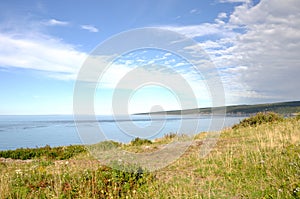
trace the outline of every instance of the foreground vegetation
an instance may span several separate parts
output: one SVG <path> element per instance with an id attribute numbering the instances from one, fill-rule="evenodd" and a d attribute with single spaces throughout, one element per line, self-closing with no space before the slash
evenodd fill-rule
<path id="1" fill-rule="evenodd" d="M 84 152 L 87 152 L 86 147 L 79 145 L 70 146 L 66 147 L 57 147 L 51 148 L 48 144 L 47 146 L 39 148 L 22 148 L 14 150 L 0 151 L 0 157 L 6 158 L 19 159 L 24 160 L 31 159 L 35 159 L 39 158 L 55 160 L 63 160 L 71 158 L 75 156 Z"/>
<path id="2" fill-rule="evenodd" d="M 300 118 L 277 119 L 273 120 L 269 116 L 261 115 L 244 121 L 232 128 L 223 130 L 217 144 L 208 156 L 199 159 L 199 149 L 206 133 L 195 136 L 195 141 L 182 157 L 163 169 L 150 173 L 135 165 L 130 165 L 130 171 L 125 172 L 116 168 L 124 166 L 118 164 L 114 169 L 106 167 L 91 157 L 87 151 L 81 150 L 66 158 L 63 152 L 55 157 L 47 154 L 51 154 L 51 150 L 56 151 L 57 149 L 47 148 L 43 155 L 30 156 L 29 160 L 0 159 L 0 198 L 250 198 L 300 198 Z M 137 139 L 126 145 L 113 142 L 107 142 L 101 145 L 108 150 L 112 146 L 135 152 L 148 152 L 152 150 L 157 150 L 163 145 L 175 139 L 179 135 L 169 134 L 164 138 L 152 141 Z M 251 121 L 259 121 L 258 118 L 265 118 L 264 122 L 258 122 L 253 125 Z M 14 152 L 10 150 L 6 157 L 13 157 Z M 26 154 L 26 150 L 23 150 L 20 154 Z M 69 146 L 73 149 L 80 146 Z M 64 151 L 68 151 L 69 147 L 65 147 Z M 277 118 L 277 115 L 272 117 Z"/>

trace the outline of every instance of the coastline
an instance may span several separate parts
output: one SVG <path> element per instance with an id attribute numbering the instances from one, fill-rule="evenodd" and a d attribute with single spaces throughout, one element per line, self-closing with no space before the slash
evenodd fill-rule
<path id="1" fill-rule="evenodd" d="M 250 198 L 261 198 L 266 196 L 277 196 L 281 198 L 290 197 L 288 198 L 298 197 L 300 181 L 297 174 L 299 170 L 300 161 L 299 157 L 300 151 L 300 125 L 299 118 L 283 118 L 279 120 L 245 127 L 241 125 L 237 127 L 224 129 L 216 145 L 209 155 L 199 158 L 199 147 L 203 145 L 204 134 L 198 134 L 195 138 L 196 142 L 188 148 L 182 156 L 166 167 L 150 173 L 143 169 L 136 167 L 131 168 L 130 172 L 107 167 L 88 153 L 83 151 L 71 157 L 64 156 L 62 152 L 58 157 L 44 156 L 27 160 L 0 159 L 0 170 L 1 174 L 0 181 L 0 198 L 13 197 L 15 193 L 21 198 L 28 198 L 45 196 L 49 197 L 54 194 L 58 197 L 66 197 L 87 198 L 112 196 L 116 198 L 124 197 L 135 198 L 159 198 L 163 197 L 176 198 L 182 196 L 189 197 L 207 198 L 211 195 L 229 198 L 246 196 Z M 173 139 L 176 139 L 176 135 L 170 135 L 151 143 L 147 141 L 137 140 L 129 144 L 123 144 L 111 142 L 101 143 L 105 150 L 110 150 L 112 146 L 116 146 L 123 150 L 129 151 L 133 153 L 148 153 L 153 150 L 157 150 Z M 131 182 L 130 188 L 127 187 L 126 182 Z M 66 146 L 63 151 L 69 151 Z M 50 151 L 49 155 L 54 153 Z"/>

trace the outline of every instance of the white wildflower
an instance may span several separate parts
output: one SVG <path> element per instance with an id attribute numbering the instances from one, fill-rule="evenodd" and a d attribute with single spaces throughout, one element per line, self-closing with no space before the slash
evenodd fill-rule
<path id="1" fill-rule="evenodd" d="M 15 169 L 15 173 L 19 175 L 23 174 L 22 173 L 22 170 L 21 169 L 17 169 L 16 171 Z"/>

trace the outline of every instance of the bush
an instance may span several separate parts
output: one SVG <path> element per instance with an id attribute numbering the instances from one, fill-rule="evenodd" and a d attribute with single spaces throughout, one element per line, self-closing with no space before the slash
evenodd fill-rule
<path id="1" fill-rule="evenodd" d="M 22 148 L 14 150 L 0 151 L 0 157 L 7 158 L 18 159 L 22 159 L 22 160 L 38 158 L 43 157 L 47 159 L 53 159 L 62 160 L 71 158 L 80 153 L 82 153 L 86 151 L 85 147 L 84 146 L 76 145 L 72 145 L 65 147 L 55 147 L 51 148 L 48 144 L 44 147 L 38 148 Z"/>
<path id="2" fill-rule="evenodd" d="M 122 170 L 117 169 L 113 169 L 109 167 L 101 167 L 96 172 L 96 178 L 98 181 L 96 190 L 97 190 L 96 194 L 100 198 L 105 198 L 109 197 L 116 198 L 124 198 L 128 195 L 131 195 L 133 191 L 142 191 L 148 183 L 151 183 L 155 178 L 155 176 L 147 172 L 140 167 L 130 169 L 130 172 Z"/>
<path id="3" fill-rule="evenodd" d="M 296 120 L 300 120 L 300 114 L 299 112 L 296 116 Z"/>
<path id="4" fill-rule="evenodd" d="M 167 133 L 169 134 L 165 134 L 164 137 L 166 139 L 172 139 L 178 136 L 178 134 L 176 133 Z"/>
<path id="5" fill-rule="evenodd" d="M 103 141 L 96 144 L 86 146 L 89 148 L 87 149 L 93 150 L 104 151 L 108 151 L 119 147 L 120 145 L 121 147 L 121 144 L 117 142 L 110 140 L 106 140 L 108 141 Z"/>
<path id="6" fill-rule="evenodd" d="M 138 137 L 137 137 L 129 143 L 134 146 L 139 146 L 143 145 L 152 144 L 152 141 L 151 141 L 147 139 L 142 139 Z"/>
<path id="7" fill-rule="evenodd" d="M 260 112 L 253 116 L 252 116 L 243 120 L 238 124 L 234 125 L 232 128 L 234 129 L 242 127 L 255 126 L 265 123 L 270 123 L 278 121 L 282 121 L 283 119 L 283 117 L 278 114 L 273 112 L 269 112 L 263 113 L 264 112 Z"/>

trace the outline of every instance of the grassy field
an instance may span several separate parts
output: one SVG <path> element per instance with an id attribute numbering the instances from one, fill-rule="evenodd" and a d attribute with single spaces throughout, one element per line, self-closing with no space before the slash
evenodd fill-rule
<path id="1" fill-rule="evenodd" d="M 218 142 L 209 155 L 203 158 L 199 158 L 199 148 L 206 133 L 199 134 L 195 137 L 195 141 L 183 156 L 165 168 L 149 173 L 137 166 L 132 166 L 130 172 L 110 168 L 100 164 L 100 162 L 91 157 L 88 152 L 79 146 L 66 147 L 58 149 L 49 147 L 42 153 L 34 152 L 39 155 L 32 155 L 27 158 L 18 159 L 2 158 L 0 162 L 0 198 L 235 198 L 300 198 L 300 120 L 295 118 L 289 118 L 251 125 L 243 125 L 223 130 Z M 176 135 L 169 135 L 164 138 L 151 142 L 140 140 L 135 140 L 131 143 L 126 145 L 115 143 L 113 145 L 129 151 L 138 152 L 148 152 L 152 150 L 158 150 L 160 146 L 176 139 Z M 14 151 L 6 152 L 6 157 L 17 157 Z M 19 157 L 26 157 L 23 153 L 30 151 L 18 150 Z M 70 155 L 70 151 L 74 151 L 74 155 Z M 112 143 L 107 143 L 108 147 Z"/>

